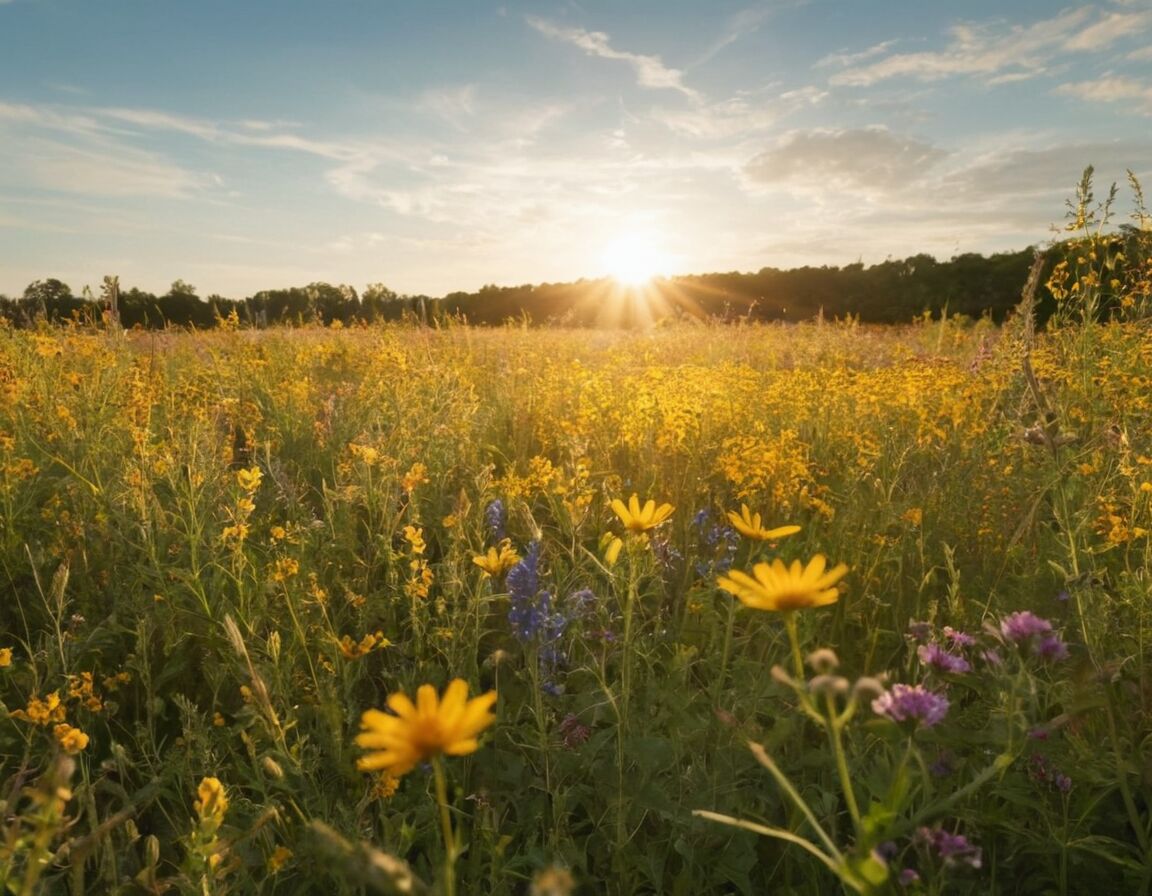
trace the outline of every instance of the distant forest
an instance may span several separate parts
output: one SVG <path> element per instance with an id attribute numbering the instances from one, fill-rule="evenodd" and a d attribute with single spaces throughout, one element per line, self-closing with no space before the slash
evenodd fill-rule
<path id="1" fill-rule="evenodd" d="M 0 315 L 19 328 L 44 320 L 55 323 L 78 319 L 97 322 L 109 314 L 114 298 L 121 326 L 131 328 L 191 327 L 208 330 L 234 313 L 242 325 L 258 327 L 317 323 L 349 325 L 410 319 L 431 325 L 454 319 L 478 325 L 499 325 L 511 320 L 566 327 L 634 327 L 685 317 L 714 320 L 803 321 L 822 315 L 830 319 L 851 316 L 867 323 L 902 323 L 924 314 L 990 318 L 999 323 L 1017 303 L 1037 250 L 1031 248 L 988 256 L 964 253 L 944 262 L 925 254 L 866 266 L 862 263 L 783 270 L 766 267 L 754 273 L 715 273 L 659 279 L 643 287 L 625 287 L 607 279 L 507 287 L 488 285 L 475 292 L 454 292 L 440 298 L 401 295 L 377 283 L 359 293 L 350 286 L 319 282 L 304 286 L 260 291 L 246 298 L 200 297 L 194 287 L 178 279 L 163 296 L 124 286 L 108 276 L 95 295 L 86 287 L 79 296 L 59 279 L 37 280 L 19 298 L 0 296 Z M 1049 270 L 1064 254 L 1063 243 L 1046 251 Z M 1051 310 L 1050 299 L 1042 289 L 1040 316 Z"/>

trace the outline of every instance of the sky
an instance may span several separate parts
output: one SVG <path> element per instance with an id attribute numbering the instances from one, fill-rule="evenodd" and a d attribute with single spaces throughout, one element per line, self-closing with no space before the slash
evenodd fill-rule
<path id="1" fill-rule="evenodd" d="M 410 0 L 0 0 L 0 293 L 18 297 L 33 280 L 55 277 L 79 291 L 115 273 L 123 286 L 164 293 L 175 279 L 228 298 L 319 281 L 439 296 L 452 291 L 603 276 L 715 272 L 875 262 L 927 252 L 943 260 L 965 252 L 1013 251 L 1053 239 L 1085 166 L 1095 165 L 1098 196 L 1119 181 L 1118 222 L 1132 211 L 1126 168 L 1152 186 L 1152 0 L 909 2 L 905 0 L 539 0 L 532 2 Z"/>

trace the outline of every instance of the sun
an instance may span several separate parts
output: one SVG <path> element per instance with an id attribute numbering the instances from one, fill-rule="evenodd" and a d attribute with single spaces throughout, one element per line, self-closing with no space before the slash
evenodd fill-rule
<path id="1" fill-rule="evenodd" d="M 615 238 L 605 246 L 601 254 L 601 263 L 605 272 L 620 284 L 633 287 L 643 286 L 655 277 L 666 273 L 670 257 L 662 250 L 654 237 L 648 234 L 638 232 L 625 234 Z"/>

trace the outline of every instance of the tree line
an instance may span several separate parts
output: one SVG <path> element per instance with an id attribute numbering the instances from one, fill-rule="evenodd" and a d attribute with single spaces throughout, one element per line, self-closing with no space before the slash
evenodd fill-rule
<path id="1" fill-rule="evenodd" d="M 99 323 L 113 314 L 123 328 L 162 328 L 170 326 L 209 329 L 231 318 L 246 326 L 358 324 L 409 319 L 427 325 L 455 319 L 478 325 L 498 325 L 514 319 L 541 325 L 581 327 L 647 325 L 668 318 L 694 318 L 714 320 L 802 321 L 821 315 L 829 318 L 850 316 L 869 323 L 904 323 L 924 314 L 986 316 L 1000 323 L 1017 303 L 1037 250 L 1032 248 L 987 256 L 968 252 L 940 262 L 927 253 L 879 263 L 781 269 L 766 267 L 752 273 L 731 272 L 660 278 L 642 287 L 625 287 L 607 279 L 501 287 L 489 284 L 474 292 L 453 292 L 440 298 L 399 294 L 380 283 L 372 284 L 359 293 L 351 286 L 316 282 L 305 286 L 261 291 L 242 299 L 198 295 L 194 287 L 178 279 L 163 296 L 132 288 L 121 290 L 113 278 L 107 278 L 98 298 L 86 287 L 79 296 L 58 279 L 35 280 L 18 299 L 0 295 L 0 314 L 15 326 L 75 320 Z M 1048 271 L 1067 254 L 1063 243 L 1046 251 Z M 1042 318 L 1053 310 L 1050 296 L 1038 308 Z"/>

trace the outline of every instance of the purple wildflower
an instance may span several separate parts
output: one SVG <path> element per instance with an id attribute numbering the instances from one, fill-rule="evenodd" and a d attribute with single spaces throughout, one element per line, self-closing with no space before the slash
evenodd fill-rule
<path id="1" fill-rule="evenodd" d="M 982 863 L 980 848 L 973 845 L 963 835 L 950 833 L 942 829 L 931 829 L 922 826 L 917 832 L 916 839 L 942 860 L 946 867 L 966 865 L 974 869 L 980 868 Z"/>
<path id="2" fill-rule="evenodd" d="M 1017 611 L 1002 619 L 1000 629 L 1006 639 L 1018 644 L 1033 637 L 1046 635 L 1052 632 L 1052 624 L 1029 611 Z"/>
<path id="3" fill-rule="evenodd" d="M 921 662 L 925 665 L 942 672 L 960 674 L 970 671 L 971 667 L 967 660 L 942 648 L 938 643 L 922 644 L 917 650 L 917 654 Z"/>
<path id="4" fill-rule="evenodd" d="M 539 542 L 533 541 L 529 546 L 524 557 L 508 571 L 506 581 L 511 600 L 511 606 L 508 617 L 517 638 L 522 641 L 527 641 L 534 637 L 540 625 L 537 597 L 539 589 L 538 567 L 540 551 Z"/>
<path id="5" fill-rule="evenodd" d="M 552 678 L 566 662 L 566 657 L 559 646 L 569 621 L 563 613 L 554 610 L 552 593 L 540 588 L 539 571 L 540 542 L 531 542 L 523 559 L 509 570 L 506 579 L 511 604 L 508 616 L 515 637 L 523 643 L 534 642 L 538 644 L 538 660 L 544 676 L 541 688 L 551 696 L 559 696 L 564 689 Z"/>
<path id="6" fill-rule="evenodd" d="M 872 707 L 875 712 L 897 722 L 914 721 L 926 728 L 934 726 L 944 719 L 949 709 L 949 701 L 944 696 L 925 689 L 922 685 L 910 686 L 902 684 L 897 684 L 872 701 Z"/>
<path id="7" fill-rule="evenodd" d="M 705 508 L 697 512 L 691 522 L 697 533 L 700 560 L 695 563 L 695 570 L 698 576 L 705 578 L 728 572 L 731 567 L 739 545 L 739 535 L 733 528 L 723 523 L 714 522 L 709 510 Z"/>
<path id="8" fill-rule="evenodd" d="M 973 646 L 976 642 L 974 637 L 964 632 L 953 629 L 950 625 L 943 628 L 943 634 L 946 640 L 961 648 Z"/>
<path id="9" fill-rule="evenodd" d="M 506 511 L 503 502 L 499 499 L 494 499 L 487 507 L 485 511 L 485 519 L 494 542 L 498 543 L 507 536 L 505 532 L 506 520 Z"/>
<path id="10" fill-rule="evenodd" d="M 574 749 L 585 743 L 591 735 L 591 729 L 581 723 L 577 715 L 573 713 L 568 713 L 558 726 L 558 730 L 563 740 L 564 746 L 568 749 Z"/>
<path id="11" fill-rule="evenodd" d="M 898 877 L 898 881 L 901 886 L 907 887 L 920 882 L 921 878 L 917 871 L 911 868 L 905 868 L 900 873 Z"/>
<path id="12" fill-rule="evenodd" d="M 596 601 L 596 595 L 591 589 L 583 588 L 570 594 L 567 600 L 567 605 L 569 609 L 569 616 L 572 618 L 578 618 L 583 616 L 589 612 L 595 607 Z"/>
<path id="13" fill-rule="evenodd" d="M 1052 661 L 1058 661 L 1067 658 L 1068 654 L 1067 646 L 1058 635 L 1053 633 L 1042 637 L 1035 646 L 1035 651 L 1038 656 L 1045 660 Z"/>
<path id="14" fill-rule="evenodd" d="M 1036 655 L 1047 661 L 1056 661 L 1064 659 L 1068 656 L 1067 647 L 1058 634 L 1054 632 L 1049 621 L 1036 616 L 1029 611 L 1020 611 L 1010 614 L 1001 621 L 1000 630 L 1006 639 L 1018 645 L 1031 647 Z"/>

